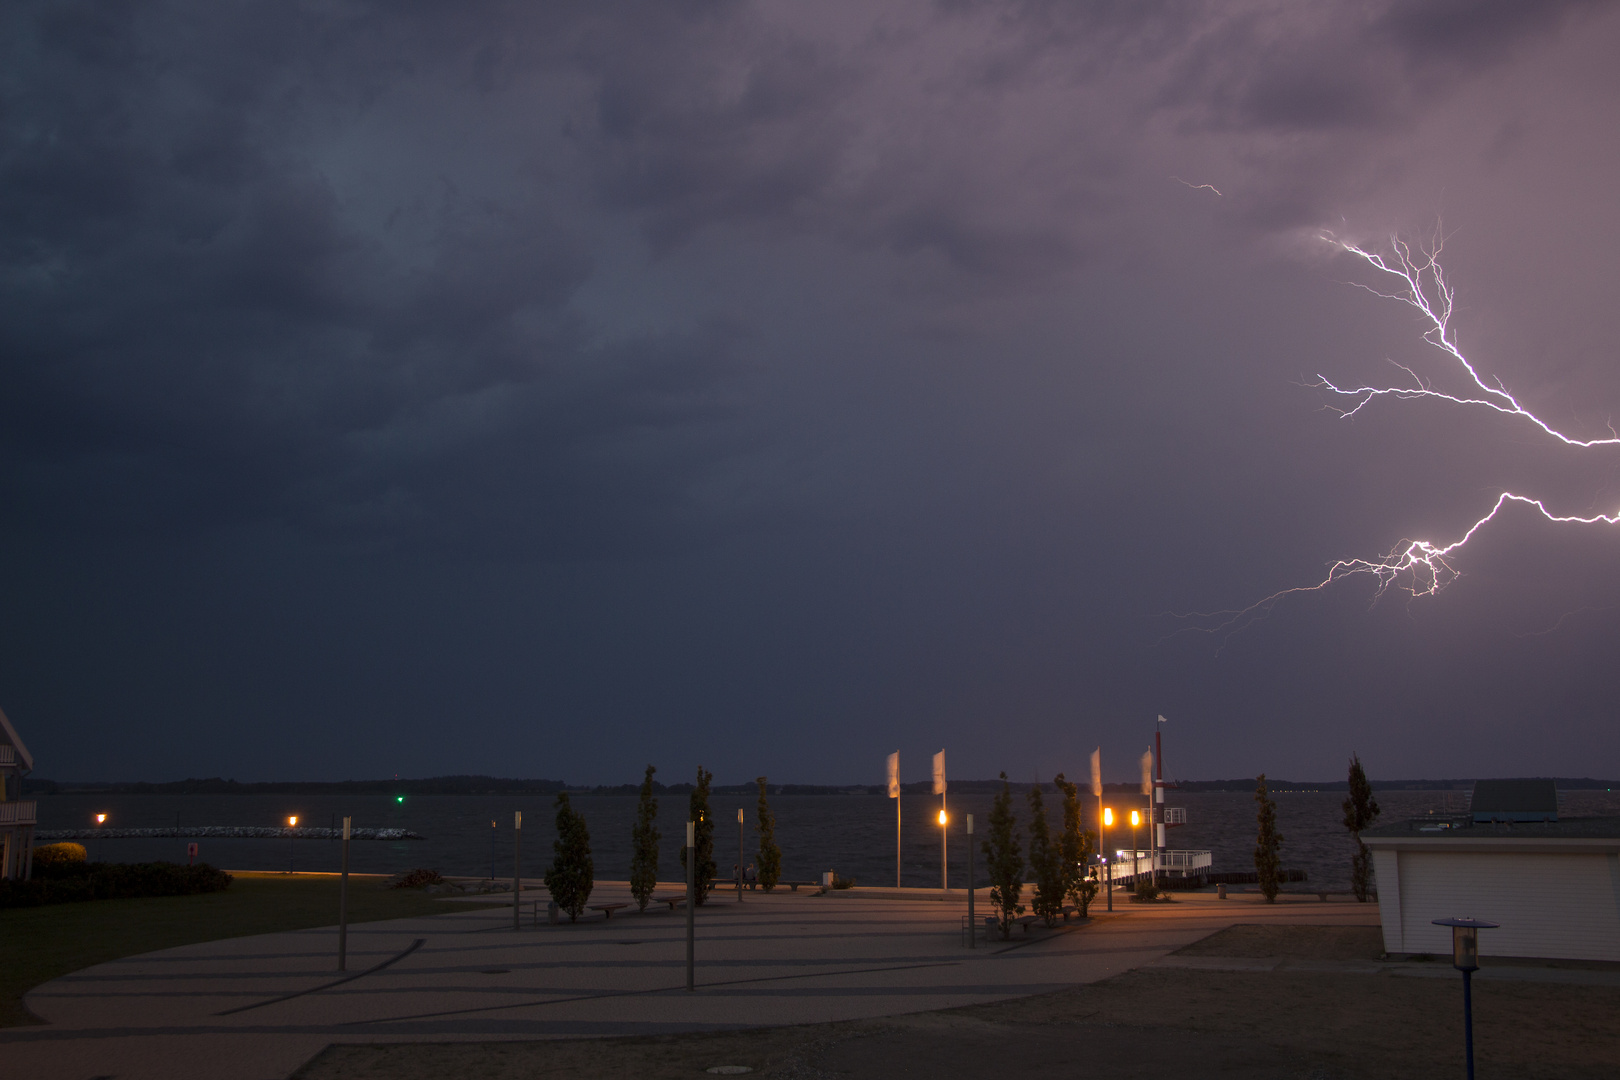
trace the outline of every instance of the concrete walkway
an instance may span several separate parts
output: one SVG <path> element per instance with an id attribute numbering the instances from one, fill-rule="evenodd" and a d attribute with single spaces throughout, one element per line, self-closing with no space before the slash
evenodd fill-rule
<path id="1" fill-rule="evenodd" d="M 959 929 L 966 902 L 939 902 L 937 890 L 864 897 L 853 890 L 836 893 L 716 894 L 697 913 L 697 991 L 685 991 L 685 915 L 662 907 L 559 926 L 529 924 L 513 932 L 510 911 L 451 909 L 446 915 L 351 926 L 347 980 L 335 972 L 336 928 L 232 939 L 178 948 L 103 964 L 42 985 L 25 1002 L 49 1026 L 0 1030 L 0 1054 L 11 1075 L 53 1078 L 281 1080 L 331 1042 L 494 1040 L 669 1033 L 879 1017 L 1036 994 L 1109 977 L 1146 964 L 1236 922 L 1377 925 L 1377 906 L 1288 895 L 1273 907 L 1252 896 L 1183 895 L 1175 904 L 1135 905 L 1118 900 L 1112 916 L 1093 906 L 1093 920 L 964 947 Z M 624 884 L 599 885 L 591 900 L 602 903 L 629 898 Z"/>

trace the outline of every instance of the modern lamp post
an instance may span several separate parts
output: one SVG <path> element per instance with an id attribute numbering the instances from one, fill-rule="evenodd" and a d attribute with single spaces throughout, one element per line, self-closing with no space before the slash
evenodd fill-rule
<path id="1" fill-rule="evenodd" d="M 1139 858 L 1138 831 L 1141 821 L 1141 812 L 1133 809 L 1130 813 L 1133 845 L 1132 852 L 1132 872 L 1135 876 L 1139 870 Z"/>
<path id="2" fill-rule="evenodd" d="M 1453 931 L 1453 966 L 1462 973 L 1465 1023 L 1466 1073 L 1468 1080 L 1474 1079 L 1471 1008 L 1471 973 L 1478 969 L 1478 929 L 1499 928 L 1499 924 L 1467 917 L 1459 918 L 1449 918 L 1432 920 L 1433 925 L 1450 926 Z"/>
<path id="3" fill-rule="evenodd" d="M 287 820 L 289 829 L 289 874 L 293 873 L 294 841 L 294 832 L 292 831 L 296 828 L 299 818 L 295 815 L 290 815 Z"/>
<path id="4" fill-rule="evenodd" d="M 1114 817 L 1112 808 L 1105 807 L 1103 811 L 1099 842 L 1099 850 L 1106 852 L 1106 829 L 1113 825 Z M 1104 855 L 1103 860 L 1106 877 L 1106 910 L 1110 912 L 1113 910 L 1112 884 L 1112 862 Z"/>
<path id="5" fill-rule="evenodd" d="M 974 823 L 972 814 L 967 814 L 965 826 L 968 854 L 968 878 L 967 882 L 968 896 L 968 912 L 970 948 L 976 948 L 976 934 L 977 930 L 974 900 L 974 869 L 973 846 Z"/>
<path id="6" fill-rule="evenodd" d="M 737 899 L 739 903 L 743 901 L 744 872 L 743 860 L 744 844 L 744 811 L 741 807 L 737 809 L 738 837 L 738 860 L 736 866 L 736 879 Z"/>
<path id="7" fill-rule="evenodd" d="M 947 847 L 948 833 L 948 817 L 946 809 L 942 806 L 938 814 L 938 822 L 941 828 L 941 853 L 942 857 L 941 880 L 942 893 L 948 890 L 948 851 Z"/>

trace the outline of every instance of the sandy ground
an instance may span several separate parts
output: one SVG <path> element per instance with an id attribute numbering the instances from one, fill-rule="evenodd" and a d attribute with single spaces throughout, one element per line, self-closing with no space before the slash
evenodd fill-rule
<path id="1" fill-rule="evenodd" d="M 1188 1076 L 1332 1080 L 1463 1075 L 1461 979 L 1440 963 L 1394 971 L 1374 967 L 1383 947 L 1373 927 L 1236 926 L 1183 949 L 1172 959 L 1187 963 L 1274 966 L 1275 970 L 1208 970 L 1171 966 L 1148 967 L 1075 989 L 1005 1002 L 884 1019 L 669 1037 L 330 1047 L 296 1075 L 303 1080 L 441 1079 L 445 1077 L 690 1080 L 717 1066 L 744 1066 L 759 1076 L 795 1080 L 847 1077 L 859 1080 L 1042 1075 L 1049 1070 L 1107 1078 Z M 1478 978 L 1473 985 L 1477 1074 L 1482 1079 L 1620 1076 L 1620 986 Z"/>

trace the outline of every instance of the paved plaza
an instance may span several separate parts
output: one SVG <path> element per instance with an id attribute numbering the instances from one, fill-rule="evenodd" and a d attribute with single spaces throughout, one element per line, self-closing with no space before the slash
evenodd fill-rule
<path id="1" fill-rule="evenodd" d="M 697 911 L 697 990 L 685 990 L 685 914 L 662 906 L 560 925 L 532 921 L 526 902 L 522 928 L 513 931 L 511 910 L 475 909 L 447 900 L 445 915 L 351 926 L 347 977 L 336 972 L 336 927 L 202 943 L 107 963 L 49 982 L 29 994 L 25 1003 L 48 1025 L 0 1031 L 4 1057 L 19 1076 L 76 1078 L 282 1080 L 330 1043 L 530 1039 L 672 1033 L 882 1017 L 1032 995 L 1095 981 L 1159 961 L 1173 951 L 1233 924 L 1276 922 L 1376 926 L 1378 909 L 1343 897 L 1287 896 L 1268 906 L 1255 894 L 1181 896 L 1173 904 L 1094 906 L 1092 920 L 966 946 L 962 934 L 965 894 L 941 901 L 937 890 L 855 890 L 832 893 L 719 893 Z M 602 883 L 591 898 L 596 904 L 629 899 L 625 884 Z"/>

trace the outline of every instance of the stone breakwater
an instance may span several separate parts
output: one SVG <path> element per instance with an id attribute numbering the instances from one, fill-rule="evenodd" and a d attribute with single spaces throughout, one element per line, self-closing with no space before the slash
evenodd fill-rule
<path id="1" fill-rule="evenodd" d="M 94 828 L 36 831 L 34 835 L 37 842 L 97 839 L 201 839 L 210 838 L 251 839 L 255 838 L 284 839 L 341 839 L 341 829 L 322 827 L 201 826 L 197 827 L 121 828 Z M 350 838 L 358 840 L 423 840 L 423 836 L 410 830 L 391 828 L 352 828 Z"/>

